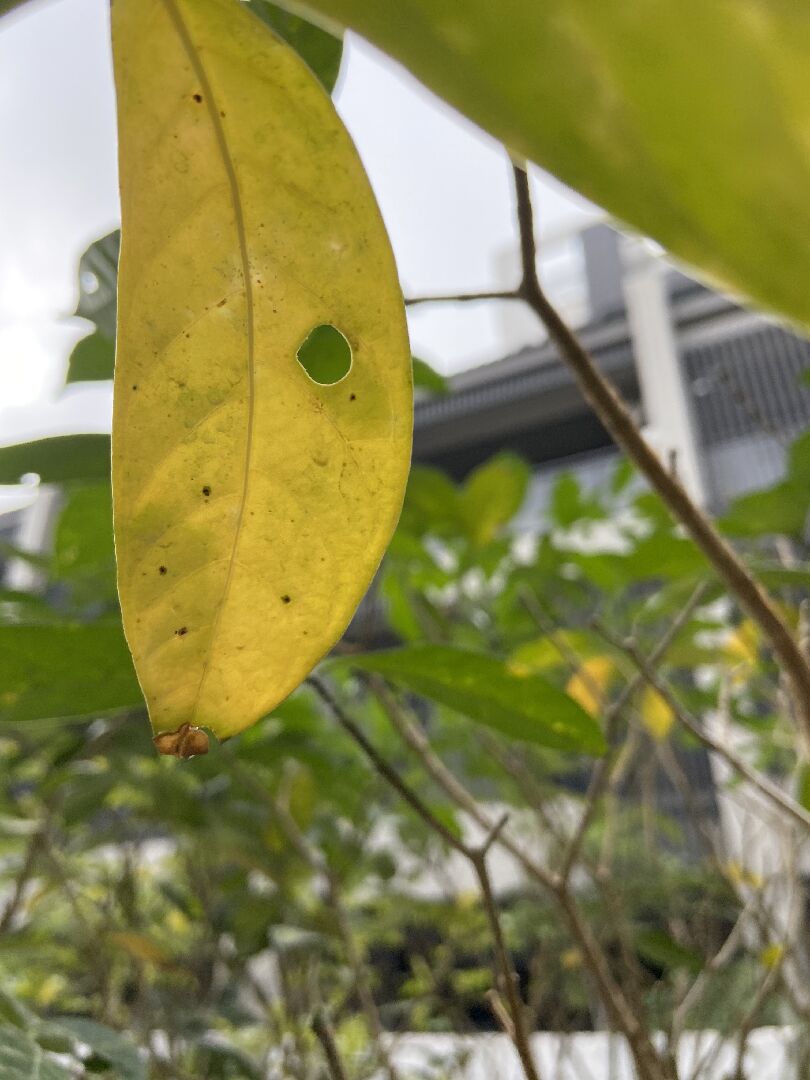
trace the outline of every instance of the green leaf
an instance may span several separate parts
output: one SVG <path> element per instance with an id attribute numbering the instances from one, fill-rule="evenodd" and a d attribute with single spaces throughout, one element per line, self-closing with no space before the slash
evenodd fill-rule
<path id="1" fill-rule="evenodd" d="M 10 12 L 28 2 L 28 0 L 0 0 L 0 17 Z"/>
<path id="2" fill-rule="evenodd" d="M 796 799 L 804 809 L 810 810 L 810 764 L 802 763 L 797 770 L 796 787 Z"/>
<path id="3" fill-rule="evenodd" d="M 666 969 L 685 969 L 696 975 L 703 967 L 704 963 L 699 954 L 679 944 L 669 935 L 662 931 L 655 931 L 651 930 L 638 933 L 635 938 L 635 943 L 641 955 L 656 964 Z"/>
<path id="4" fill-rule="evenodd" d="M 408 481 L 400 528 L 416 536 L 428 533 L 435 535 L 455 535 L 462 527 L 459 491 L 450 479 L 437 468 L 416 465 L 412 468 Z"/>
<path id="5" fill-rule="evenodd" d="M 318 26 L 280 8 L 267 0 L 250 0 L 249 7 L 257 16 L 294 49 L 329 93 L 333 90 L 338 76 L 342 55 L 342 40 Z"/>
<path id="6" fill-rule="evenodd" d="M 0 722 L 9 722 L 86 716 L 138 705 L 142 699 L 121 627 L 115 623 L 82 625 L 21 625 L 0 627 Z"/>
<path id="7" fill-rule="evenodd" d="M 463 714 L 512 738 L 558 749 L 600 754 L 605 751 L 605 742 L 599 726 L 587 712 L 568 695 L 540 676 L 517 674 L 501 661 L 490 656 L 447 646 L 422 645 L 356 656 L 332 663 L 381 674 L 394 682 Z"/>
<path id="8" fill-rule="evenodd" d="M 466 481 L 460 496 L 461 511 L 471 537 L 476 543 L 483 544 L 490 542 L 504 525 L 508 524 L 520 508 L 525 498 L 531 473 L 527 464 L 515 455 L 504 453 L 498 455 L 474 471 Z"/>
<path id="9" fill-rule="evenodd" d="M 0 986 L 0 1024 L 13 1026 L 19 1029 L 25 1030 L 31 1027 L 35 1018 L 33 1013 L 25 1006 Z"/>
<path id="10" fill-rule="evenodd" d="M 470 0 L 462 5 L 456 0 L 307 0 L 310 9 L 355 30 L 405 64 L 425 84 L 507 145 L 514 155 L 533 161 L 717 281 L 805 324 L 810 324 L 810 199 L 810 159 L 805 134 L 810 126 L 810 21 L 803 3 L 728 0 L 640 3 L 635 0 L 566 0 L 552 5 L 521 0 Z"/>
<path id="11" fill-rule="evenodd" d="M 31 1035 L 16 1028 L 0 1024 L 0 1080 L 70 1080 L 74 1075 L 73 1070 L 57 1064 L 47 1056 Z"/>
<path id="12" fill-rule="evenodd" d="M 436 396 L 445 396 L 451 391 L 448 381 L 433 368 L 424 361 L 416 357 L 412 358 L 414 388 Z"/>
<path id="13" fill-rule="evenodd" d="M 78 342 L 70 356 L 66 380 L 68 384 L 81 381 L 94 381 L 109 380 L 113 378 L 115 345 L 113 340 L 108 338 L 100 332 L 96 332 Z"/>
<path id="14" fill-rule="evenodd" d="M 78 487 L 70 491 L 68 500 L 60 514 L 55 532 L 51 573 L 56 578 L 69 581 L 73 589 L 89 601 L 108 601 L 115 598 L 115 559 L 112 522 L 112 498 L 109 483 Z"/>
<path id="15" fill-rule="evenodd" d="M 411 364 L 401 291 L 384 227 L 359 158 L 328 96 L 299 57 L 233 0 L 116 0 L 112 10 L 123 212 L 113 430 L 113 484 L 120 601 L 126 630 L 156 733 L 173 732 L 185 723 L 209 727 L 221 738 L 243 730 L 282 701 L 340 637 L 372 579 L 397 521 L 409 465 L 412 421 Z M 354 358 L 350 372 L 332 386 L 312 380 L 297 355 L 315 327 L 332 326 L 348 340 Z"/>
<path id="16" fill-rule="evenodd" d="M 146 1080 L 147 1074 L 146 1066 L 134 1046 L 125 1036 L 108 1027 L 86 1018 L 60 1017 L 54 1023 L 91 1049 L 94 1054 L 105 1061 L 114 1072 L 116 1080 Z"/>
<path id="17" fill-rule="evenodd" d="M 0 484 L 17 484 L 22 476 L 29 473 L 39 475 L 41 483 L 56 483 L 104 479 L 110 476 L 110 439 L 108 435 L 84 434 L 78 435 L 58 436 L 0 448 Z"/>
<path id="18" fill-rule="evenodd" d="M 802 537 L 808 512 L 808 501 L 806 495 L 798 490 L 790 481 L 783 481 L 771 488 L 741 496 L 734 501 L 720 523 L 724 532 L 735 537 L 753 537 L 769 535 L 782 535 L 790 537 Z"/>
<path id="19" fill-rule="evenodd" d="M 81 257 L 79 268 L 79 282 L 80 296 L 75 315 L 92 321 L 100 333 L 110 341 L 114 341 L 116 328 L 117 269 L 120 245 L 120 231 L 116 230 L 92 244 Z"/>
<path id="20" fill-rule="evenodd" d="M 749 537 L 783 535 L 799 539 L 803 538 L 810 508 L 810 432 L 806 432 L 794 441 L 789 450 L 786 478 L 771 487 L 742 496 L 734 501 L 721 522 L 722 528 L 732 536 Z"/>

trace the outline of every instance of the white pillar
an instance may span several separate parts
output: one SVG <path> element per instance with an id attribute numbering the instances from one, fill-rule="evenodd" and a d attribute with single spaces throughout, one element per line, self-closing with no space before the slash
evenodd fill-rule
<path id="1" fill-rule="evenodd" d="M 692 498 L 700 505 L 705 505 L 706 495 L 692 413 L 670 314 L 667 291 L 666 264 L 648 246 L 632 241 L 627 243 L 624 262 L 624 291 L 629 329 L 637 367 L 646 422 L 644 434 L 666 463 L 673 459 L 678 477 Z"/>

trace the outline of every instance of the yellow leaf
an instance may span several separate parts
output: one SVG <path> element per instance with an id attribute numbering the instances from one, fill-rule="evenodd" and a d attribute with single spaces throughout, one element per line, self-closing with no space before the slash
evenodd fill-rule
<path id="1" fill-rule="evenodd" d="M 578 948 L 574 947 L 570 947 L 563 952 L 560 959 L 563 969 L 568 970 L 574 970 L 582 965 L 582 954 Z"/>
<path id="2" fill-rule="evenodd" d="M 726 643 L 726 655 L 733 664 L 742 664 L 746 667 L 754 667 L 759 656 L 759 640 L 760 636 L 758 626 L 750 619 L 744 619 L 739 625 L 735 626 Z"/>
<path id="3" fill-rule="evenodd" d="M 760 962 L 765 968 L 772 969 L 779 966 L 784 955 L 785 949 L 784 944 L 774 943 L 763 949 L 760 955 Z"/>
<path id="4" fill-rule="evenodd" d="M 122 226 L 113 443 L 113 482 L 119 586 L 125 629 L 153 724 L 165 751 L 183 755 L 202 751 L 193 726 L 206 726 L 223 738 L 246 728 L 287 696 L 340 636 L 376 570 L 399 513 L 409 462 L 412 421 L 411 365 L 402 299 L 386 234 L 359 158 L 327 95 L 297 56 L 235 0 L 115 0 L 112 19 L 119 122 Z M 351 371 L 335 383 L 315 382 L 304 368 L 329 375 L 331 347 L 345 347 L 329 326 L 337 327 L 351 347 Z"/>
<path id="5" fill-rule="evenodd" d="M 673 711 L 658 691 L 651 687 L 647 687 L 642 694 L 640 709 L 641 718 L 644 726 L 649 733 L 654 738 L 661 741 L 667 737 L 674 721 Z"/>
<path id="6" fill-rule="evenodd" d="M 142 934 L 125 931 L 109 933 L 108 938 L 110 943 L 122 949 L 135 959 L 143 962 L 152 963 L 156 965 L 164 965 L 170 962 L 170 958 L 167 952 L 149 937 Z"/>
<path id="7" fill-rule="evenodd" d="M 49 975 L 38 985 L 35 996 L 36 1001 L 39 1006 L 46 1008 L 50 1006 L 56 1001 L 67 985 L 67 981 L 64 976 L 54 973 Z"/>
<path id="8" fill-rule="evenodd" d="M 593 656 L 584 661 L 577 672 L 570 679 L 566 687 L 566 693 L 575 700 L 592 716 L 598 716 L 604 703 L 605 694 L 615 671 L 615 665 L 608 656 Z"/>

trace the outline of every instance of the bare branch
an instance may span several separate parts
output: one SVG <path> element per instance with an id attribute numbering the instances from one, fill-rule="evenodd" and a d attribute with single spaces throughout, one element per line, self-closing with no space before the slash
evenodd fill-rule
<path id="1" fill-rule="evenodd" d="M 619 748 L 614 746 L 616 727 L 626 707 L 644 682 L 644 677 L 640 674 L 628 682 L 616 700 L 608 709 L 605 716 L 606 739 L 609 747 L 608 752 L 596 766 L 586 795 L 585 808 L 577 829 L 572 838 L 561 872 L 563 879 L 568 880 L 578 857 L 601 798 L 607 790 L 619 753 Z M 704 581 L 697 586 L 682 609 L 669 626 L 659 642 L 651 652 L 648 661 L 653 667 L 662 660 L 674 639 L 689 620 L 705 594 L 707 586 Z"/>
<path id="2" fill-rule="evenodd" d="M 508 1004 L 516 1048 L 527 1080 L 540 1080 L 530 1049 L 524 1009 L 517 990 L 516 976 L 506 944 L 486 865 L 486 857 L 491 845 L 499 839 L 508 819 L 508 814 L 489 827 L 483 843 L 477 847 L 471 847 L 455 836 L 432 813 L 419 797 L 383 758 L 320 680 L 310 677 L 308 682 L 317 692 L 337 721 L 361 748 L 376 770 L 401 796 L 433 832 L 440 836 L 455 850 L 469 861 L 476 873 L 495 946 L 499 986 Z"/>
<path id="3" fill-rule="evenodd" d="M 527 874 L 555 899 L 567 921 L 571 934 L 598 989 L 601 1000 L 616 1027 L 626 1038 L 635 1062 L 639 1080 L 672 1080 L 673 1074 L 667 1063 L 661 1060 L 636 1011 L 613 976 L 607 956 L 582 916 L 566 881 L 553 875 L 530 856 L 503 830 L 495 841 L 516 859 Z M 467 790 L 447 768 L 434 752 L 426 736 L 405 714 L 381 680 L 373 678 L 368 680 L 395 728 L 419 758 L 426 770 L 457 806 L 469 813 L 474 821 L 489 832 L 495 827 Z"/>
<path id="4" fill-rule="evenodd" d="M 488 291 L 454 295 L 452 294 L 420 296 L 405 299 L 406 306 L 412 306 L 429 303 L 465 303 L 490 300 L 512 301 L 517 300 L 523 300 L 522 296 L 518 290 L 510 290 L 506 291 Z"/>
<path id="5" fill-rule="evenodd" d="M 327 1063 L 331 1080 L 348 1080 L 346 1072 L 339 1054 L 332 1029 L 323 1011 L 318 1009 L 313 1016 L 311 1024 L 312 1029 L 322 1047 Z"/>
<path id="6" fill-rule="evenodd" d="M 523 275 L 520 293 L 541 321 L 577 380 L 583 394 L 615 441 L 627 454 L 668 507 L 675 521 L 683 525 L 734 596 L 763 631 L 791 684 L 799 727 L 810 740 L 810 664 L 768 593 L 753 577 L 729 544 L 722 538 L 710 520 L 697 506 L 643 437 L 629 410 L 614 388 L 602 375 L 595 362 L 549 301 L 542 289 L 537 274 L 533 219 L 528 179 L 524 170 L 516 166 L 514 170 Z"/>
<path id="7" fill-rule="evenodd" d="M 750 766 L 727 746 L 716 739 L 703 726 L 699 720 L 681 705 L 666 682 L 656 673 L 633 644 L 618 641 L 605 627 L 600 627 L 600 633 L 617 647 L 623 648 L 634 661 L 643 678 L 663 699 L 679 722 L 704 746 L 719 756 L 772 803 L 788 815 L 804 829 L 810 829 L 810 813 L 777 786 L 773 781 Z"/>

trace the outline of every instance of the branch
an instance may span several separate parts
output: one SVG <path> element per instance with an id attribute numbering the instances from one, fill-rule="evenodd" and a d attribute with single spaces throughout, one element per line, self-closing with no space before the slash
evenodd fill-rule
<path id="1" fill-rule="evenodd" d="M 571 933 L 597 986 L 600 997 L 614 1025 L 625 1036 L 634 1059 L 639 1080 L 670 1080 L 671 1075 L 657 1053 L 631 1004 L 612 974 L 607 956 L 582 916 L 565 880 L 558 878 L 532 859 L 506 832 L 501 832 L 495 841 L 515 858 L 527 874 L 555 898 L 567 922 Z M 382 681 L 373 677 L 368 680 L 393 725 L 418 757 L 427 771 L 456 805 L 470 814 L 473 820 L 489 832 L 494 827 L 470 793 L 447 768 L 434 752 L 425 734 L 406 716 Z"/>
<path id="2" fill-rule="evenodd" d="M 745 779 L 772 803 L 788 815 L 804 829 L 810 829 L 810 813 L 777 786 L 773 781 L 750 766 L 730 749 L 707 732 L 698 719 L 681 705 L 667 684 L 653 669 L 633 644 L 618 641 L 605 627 L 599 627 L 600 633 L 617 647 L 623 649 L 633 660 L 643 678 L 662 698 L 682 725 L 704 746 L 725 760 L 732 769 Z"/>
<path id="3" fill-rule="evenodd" d="M 516 166 L 514 170 L 523 277 L 519 292 L 541 321 L 574 375 L 584 396 L 615 441 L 633 462 L 667 506 L 676 522 L 682 524 L 731 592 L 762 630 L 790 681 L 799 726 L 810 741 L 810 664 L 766 591 L 753 577 L 729 544 L 721 537 L 708 517 L 697 507 L 678 480 L 666 467 L 641 434 L 626 405 L 599 370 L 594 360 L 560 316 L 542 290 L 537 274 L 533 219 L 528 179 L 524 170 Z"/>
<path id="4" fill-rule="evenodd" d="M 490 291 L 462 294 L 429 295 L 405 298 L 405 306 L 413 306 L 428 303 L 465 303 L 489 300 L 502 300 L 511 301 L 524 299 L 518 289 L 508 291 Z"/>
<path id="5" fill-rule="evenodd" d="M 354 980 L 355 989 L 369 1028 L 376 1042 L 376 1049 L 389 1080 L 398 1080 L 398 1075 L 384 1042 L 384 1029 L 372 990 L 364 955 L 356 939 L 347 908 L 343 900 L 340 882 L 324 854 L 311 844 L 285 806 L 256 781 L 251 772 L 243 767 L 236 757 L 232 756 L 232 766 L 240 781 L 257 793 L 292 848 L 313 873 L 321 878 L 325 891 L 325 900 L 333 915 Z"/>
<path id="6" fill-rule="evenodd" d="M 347 1080 L 347 1075 L 339 1054 L 332 1029 L 323 1011 L 319 1009 L 314 1014 L 311 1023 L 312 1029 L 322 1047 L 327 1063 L 331 1080 Z"/>
<path id="7" fill-rule="evenodd" d="M 599 802 L 609 786 L 611 775 L 620 753 L 620 748 L 614 745 L 616 728 L 621 715 L 645 680 L 640 673 L 627 683 L 615 701 L 608 709 L 605 718 L 606 738 L 609 748 L 608 752 L 595 768 L 586 796 L 585 809 L 573 837 L 561 872 L 563 880 L 567 881 L 578 858 L 588 830 L 591 824 Z M 693 592 L 686 603 L 650 654 L 648 662 L 652 667 L 662 660 L 672 642 L 691 617 L 706 592 L 706 584 L 701 582 Z"/>
<path id="8" fill-rule="evenodd" d="M 524 1009 L 517 990 L 517 978 L 506 944 L 486 865 L 486 857 L 491 847 L 500 837 L 507 821 L 506 815 L 489 828 L 484 842 L 478 847 L 471 847 L 447 829 L 379 753 L 324 684 L 318 679 L 311 676 L 307 681 L 319 695 L 339 724 L 360 747 L 375 769 L 400 795 L 434 833 L 440 836 L 456 851 L 470 862 L 477 875 L 495 947 L 499 984 L 507 1000 L 514 1037 L 513 1042 L 521 1062 L 527 1080 L 540 1080 L 530 1049 Z"/>

